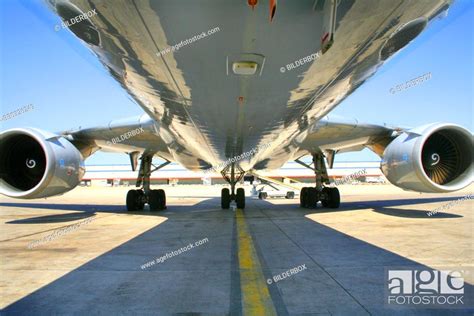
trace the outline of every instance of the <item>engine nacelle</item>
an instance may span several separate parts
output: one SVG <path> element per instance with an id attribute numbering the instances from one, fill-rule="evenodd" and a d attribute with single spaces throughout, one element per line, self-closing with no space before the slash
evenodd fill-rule
<path id="1" fill-rule="evenodd" d="M 473 180 L 473 135 L 463 127 L 452 124 L 435 123 L 417 128 L 404 132 L 393 140 L 385 149 L 381 165 L 382 172 L 391 183 L 403 189 L 412 191 L 432 193 L 457 191 L 469 185 Z"/>
<path id="2" fill-rule="evenodd" d="M 63 137 L 36 129 L 30 128 L 16 128 L 4 131 L 0 135 L 0 194 L 15 198 L 30 199 L 47 197 L 62 194 L 76 187 L 80 182 L 85 172 L 83 157 L 73 144 Z"/>

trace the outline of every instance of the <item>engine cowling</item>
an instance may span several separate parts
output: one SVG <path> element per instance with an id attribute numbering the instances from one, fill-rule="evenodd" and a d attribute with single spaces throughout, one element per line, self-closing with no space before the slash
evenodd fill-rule
<path id="1" fill-rule="evenodd" d="M 427 125 L 404 132 L 393 140 L 385 149 L 381 164 L 382 172 L 391 183 L 406 190 L 431 193 L 448 192 L 458 191 L 473 182 L 473 135 L 463 127 L 452 124 L 435 123 Z"/>
<path id="2" fill-rule="evenodd" d="M 76 187 L 80 182 L 85 172 L 84 161 L 81 154 L 72 143 L 62 136 L 31 128 L 16 128 L 4 131 L 0 135 L 0 194 L 15 198 L 30 199 L 47 197 L 62 194 Z"/>

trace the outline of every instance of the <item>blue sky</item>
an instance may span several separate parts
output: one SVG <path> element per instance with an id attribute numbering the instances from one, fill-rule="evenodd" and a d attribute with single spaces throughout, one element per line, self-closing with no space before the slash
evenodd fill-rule
<path id="1" fill-rule="evenodd" d="M 66 29 L 55 32 L 54 26 L 60 22 L 59 18 L 50 13 L 40 1 L 26 0 L 1 0 L 0 5 L 0 114 L 8 113 L 28 104 L 34 104 L 34 110 L 0 123 L 1 129 L 23 126 L 30 126 L 52 131 L 58 131 L 102 124 L 110 120 L 141 114 L 142 110 L 108 74 L 90 51 Z M 473 130 L 473 59 L 474 0 L 461 0 L 455 2 L 446 18 L 437 20 L 410 45 L 381 68 L 378 73 L 344 101 L 333 113 L 341 116 L 356 117 L 360 122 L 377 123 L 385 122 L 397 126 L 416 126 L 433 122 L 450 122 L 459 124 Z M 85 164 L 101 164 L 128 163 L 128 155 L 99 153 L 87 160 Z M 429 72 L 433 75 L 430 80 L 396 94 L 389 93 L 390 88 Z M 376 155 L 367 150 L 359 153 L 340 154 L 335 161 L 368 161 L 379 160 Z"/>

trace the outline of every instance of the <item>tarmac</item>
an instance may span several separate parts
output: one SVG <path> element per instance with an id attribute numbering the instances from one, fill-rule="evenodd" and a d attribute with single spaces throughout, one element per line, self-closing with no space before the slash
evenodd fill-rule
<path id="1" fill-rule="evenodd" d="M 456 193 L 444 194 L 423 194 L 404 191 L 387 185 L 340 185 L 342 203 L 339 209 L 300 209 L 298 199 L 276 199 L 260 200 L 250 196 L 251 186 L 246 186 L 247 204 L 245 209 L 221 210 L 219 197 L 222 186 L 186 185 L 153 187 L 166 189 L 168 208 L 160 212 L 142 211 L 128 214 L 124 204 L 127 187 L 79 187 L 62 196 L 35 200 L 18 200 L 0 197 L 0 315 L 50 315 L 54 314 L 123 315 L 423 315 L 470 315 L 474 313 L 473 207 L 472 194 L 474 185 Z M 396 270 L 421 271 L 461 271 L 464 282 L 462 304 L 397 304 L 389 302 L 389 272 Z"/>

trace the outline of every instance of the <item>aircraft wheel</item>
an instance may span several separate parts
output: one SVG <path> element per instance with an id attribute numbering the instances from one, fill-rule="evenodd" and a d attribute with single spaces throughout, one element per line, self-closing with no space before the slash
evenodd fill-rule
<path id="1" fill-rule="evenodd" d="M 126 197 L 126 203 L 127 211 L 131 212 L 139 210 L 139 193 L 136 191 L 138 190 L 129 190 Z"/>
<path id="2" fill-rule="evenodd" d="M 159 189 L 158 188 L 157 193 L 159 197 L 160 203 L 160 209 L 164 210 L 164 209 L 168 208 L 166 206 L 166 195 L 164 190 L 163 189 Z"/>
<path id="3" fill-rule="evenodd" d="M 309 187 L 304 187 L 301 189 L 300 196 L 300 207 L 306 207 L 307 196 L 308 188 Z"/>
<path id="4" fill-rule="evenodd" d="M 238 188 L 236 192 L 236 200 L 237 208 L 242 209 L 246 208 L 245 207 L 245 192 L 243 188 Z"/>
<path id="5" fill-rule="evenodd" d="M 330 189 L 332 189 L 328 187 L 324 187 L 322 190 L 323 199 L 321 201 L 323 207 L 328 207 L 329 205 L 330 193 Z"/>
<path id="6" fill-rule="evenodd" d="M 138 210 L 143 210 L 145 205 L 144 198 L 144 194 L 143 190 L 135 190 L 137 193 L 138 197 L 138 201 L 137 206 L 138 206 Z"/>
<path id="7" fill-rule="evenodd" d="M 340 204 L 340 195 L 339 190 L 335 187 L 331 188 L 327 188 L 329 189 L 328 194 L 329 192 L 329 199 L 328 204 L 329 208 L 339 208 Z"/>
<path id="8" fill-rule="evenodd" d="M 230 200 L 231 202 L 230 196 L 230 192 L 228 188 L 223 188 L 221 192 L 221 208 L 224 209 L 229 209 L 230 205 Z"/>
<path id="9" fill-rule="evenodd" d="M 308 188 L 307 199 L 307 207 L 310 208 L 316 208 L 318 199 L 317 189 L 313 187 L 309 187 L 311 188 Z"/>
<path id="10" fill-rule="evenodd" d="M 150 190 L 148 200 L 149 200 L 148 203 L 150 207 L 150 211 L 158 211 L 162 209 L 161 207 L 163 202 L 161 199 L 161 195 L 159 192 L 159 190 Z"/>

